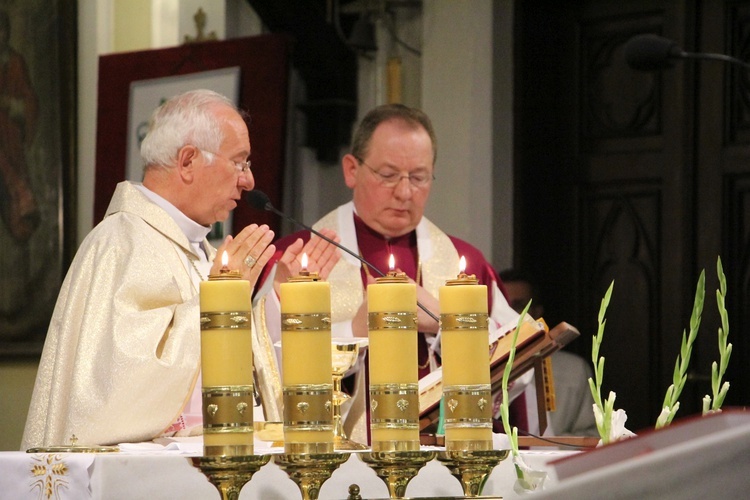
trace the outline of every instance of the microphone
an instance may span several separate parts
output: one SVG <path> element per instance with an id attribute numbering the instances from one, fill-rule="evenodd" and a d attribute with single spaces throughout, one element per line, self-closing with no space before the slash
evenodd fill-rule
<path id="1" fill-rule="evenodd" d="M 247 193 L 246 200 L 253 208 L 272 212 L 297 225 L 309 231 L 329 243 L 344 251 L 372 269 L 381 276 L 385 276 L 385 273 L 356 253 L 309 226 L 291 217 L 274 207 L 269 198 L 264 192 L 257 190 L 252 190 Z M 425 307 L 421 303 L 417 302 L 417 306 L 419 307 L 434 320 L 439 323 L 439 318 Z"/>
<path id="2" fill-rule="evenodd" d="M 683 51 L 675 41 L 653 34 L 641 34 L 633 37 L 625 44 L 624 51 L 625 59 L 631 68 L 642 71 L 656 71 L 672 67 L 678 59 L 696 59 L 717 60 L 739 65 L 750 70 L 750 64 L 731 56 L 713 53 L 693 53 Z"/>

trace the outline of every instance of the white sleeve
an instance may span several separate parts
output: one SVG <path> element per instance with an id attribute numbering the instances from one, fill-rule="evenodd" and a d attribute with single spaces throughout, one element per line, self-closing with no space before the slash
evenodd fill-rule
<path id="1" fill-rule="evenodd" d="M 494 280 L 489 288 L 492 294 L 492 309 L 490 312 L 490 337 L 492 341 L 496 340 L 504 335 L 516 327 L 518 322 L 519 314 L 511 308 L 497 284 Z"/>
<path id="2" fill-rule="evenodd" d="M 352 320 L 346 320 L 344 321 L 336 322 L 331 324 L 331 330 L 332 338 L 353 338 Z"/>

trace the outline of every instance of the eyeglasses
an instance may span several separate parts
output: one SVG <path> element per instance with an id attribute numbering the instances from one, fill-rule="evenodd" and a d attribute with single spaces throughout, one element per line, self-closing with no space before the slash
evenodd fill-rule
<path id="1" fill-rule="evenodd" d="M 380 170 L 376 170 L 370 166 L 360 158 L 355 157 L 360 164 L 368 168 L 369 170 L 383 187 L 390 188 L 395 188 L 404 178 L 408 179 L 411 186 L 417 188 L 423 188 L 430 184 L 435 179 L 434 175 L 427 172 L 420 171 L 404 175 L 396 171 L 388 169 L 386 171 Z"/>
<path id="2" fill-rule="evenodd" d="M 236 161 L 232 160 L 225 156 L 198 148 L 204 155 L 206 155 L 209 162 L 213 161 L 213 157 L 217 156 L 233 163 L 238 173 L 243 174 L 250 172 L 251 168 L 251 160 L 240 161 Z"/>

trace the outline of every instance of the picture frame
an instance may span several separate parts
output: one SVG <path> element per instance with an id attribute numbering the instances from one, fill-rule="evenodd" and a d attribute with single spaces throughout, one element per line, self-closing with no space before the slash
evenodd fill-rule
<path id="1" fill-rule="evenodd" d="M 99 91 L 98 95 L 96 169 L 94 201 L 94 225 L 102 220 L 117 184 L 128 178 L 128 125 L 134 85 L 146 81 L 159 81 L 164 78 L 187 81 L 203 73 L 239 67 L 238 106 L 250 116 L 248 126 L 252 148 L 253 175 L 256 187 L 264 191 L 277 207 L 281 203 L 284 167 L 291 37 L 279 34 L 265 34 L 228 40 L 191 43 L 175 47 L 101 56 L 99 62 Z M 250 223 L 265 224 L 276 230 L 281 224 L 274 214 L 259 211 L 241 202 L 232 214 L 232 227 L 219 228 L 222 234 L 234 234 Z M 198 80 L 194 85 L 179 89 L 204 88 L 205 84 Z M 211 238 L 220 239 L 222 235 L 216 235 Z"/>
<path id="2" fill-rule="evenodd" d="M 77 1 L 68 0 L 26 0 L 0 2 L 0 88 L 0 359 L 36 356 L 40 354 L 60 287 L 76 246 L 76 152 Z"/>

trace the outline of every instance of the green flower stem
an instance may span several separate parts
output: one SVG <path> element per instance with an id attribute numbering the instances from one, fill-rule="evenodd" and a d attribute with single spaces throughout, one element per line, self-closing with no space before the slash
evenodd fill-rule
<path id="1" fill-rule="evenodd" d="M 508 437 L 510 441 L 512 453 L 514 457 L 519 455 L 518 436 L 518 429 L 514 426 L 511 430 L 509 418 L 509 394 L 508 389 L 509 379 L 512 369 L 515 356 L 517 342 L 519 333 L 525 317 L 531 305 L 531 299 L 524 309 L 520 314 L 516 328 L 513 335 L 509 356 L 504 371 L 502 381 L 502 401 L 500 409 L 504 432 Z M 516 468 L 516 471 L 519 478 L 523 478 L 523 472 Z"/>
<path id="2" fill-rule="evenodd" d="M 601 394 L 604 369 L 604 357 L 599 357 L 599 352 L 602 341 L 606 323 L 605 314 L 610 301 L 614 285 L 614 279 L 610 285 L 601 302 L 598 318 L 598 328 L 596 336 L 593 337 L 592 346 L 592 361 L 595 368 L 595 380 L 588 379 L 590 389 L 595 403 L 600 411 L 603 418 L 601 422 L 597 422 L 597 427 L 603 444 L 609 443 L 611 419 L 614 403 L 614 396 L 611 392 L 605 404 L 602 401 Z"/>
<path id="3" fill-rule="evenodd" d="M 698 332 L 700 326 L 705 297 L 705 269 L 700 274 L 696 288 L 693 308 L 690 320 L 690 331 L 688 337 L 683 329 L 683 333 L 680 352 L 677 358 L 673 375 L 673 381 L 667 390 L 662 407 L 664 410 L 660 415 L 656 423 L 656 428 L 660 428 L 670 424 L 679 409 L 679 403 L 678 401 L 687 379 L 687 373 L 692 352 L 692 347 Z"/>
<path id="4" fill-rule="evenodd" d="M 729 388 L 729 382 L 722 383 L 732 351 L 732 344 L 728 342 L 729 326 L 728 317 L 728 313 L 726 309 L 726 296 L 727 288 L 726 279 L 720 257 L 717 260 L 717 272 L 720 286 L 716 293 L 718 309 L 721 317 L 721 326 L 718 330 L 718 344 L 720 359 L 718 364 L 714 361 L 712 364 L 712 389 L 713 399 L 708 395 L 704 397 L 703 414 L 709 413 L 708 407 L 710 403 L 710 411 L 720 411 Z"/>

